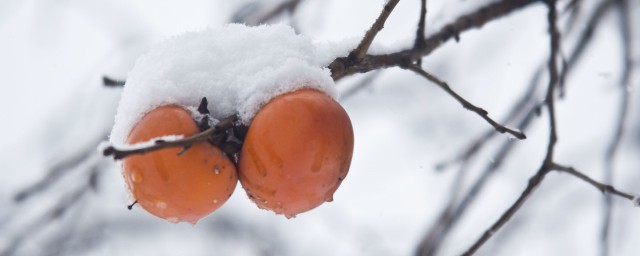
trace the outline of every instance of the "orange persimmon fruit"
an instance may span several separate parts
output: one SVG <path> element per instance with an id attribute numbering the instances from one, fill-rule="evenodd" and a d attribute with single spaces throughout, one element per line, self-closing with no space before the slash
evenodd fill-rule
<path id="1" fill-rule="evenodd" d="M 333 201 L 333 194 L 346 176 L 351 162 L 354 138 L 351 122 L 346 112 L 340 104 L 324 93 L 313 89 L 304 88 L 299 90 L 277 96 L 261 108 L 250 125 L 241 150 L 238 168 L 240 182 L 251 200 L 255 202 L 259 208 L 270 210 L 278 214 L 283 214 L 289 218 L 314 208 L 325 202 Z"/>
<path id="2" fill-rule="evenodd" d="M 199 220 L 219 208 L 231 195 L 237 183 L 237 174 L 235 166 L 221 150 L 207 142 L 199 142 L 191 145 L 186 151 L 182 152 L 183 148 L 168 148 L 150 152 L 142 155 L 129 156 L 123 160 L 123 174 L 126 182 L 134 198 L 143 209 L 156 216 L 172 222 L 188 222 L 194 224 Z M 187 137 L 196 134 L 199 130 L 189 111 L 173 104 L 156 108 L 146 114 L 134 127 L 128 136 L 127 143 L 132 144 L 148 141 L 158 137 L 170 135 L 180 135 Z"/>

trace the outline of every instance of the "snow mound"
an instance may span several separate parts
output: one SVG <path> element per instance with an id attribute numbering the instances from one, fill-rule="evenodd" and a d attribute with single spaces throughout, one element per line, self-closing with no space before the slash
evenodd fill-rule
<path id="1" fill-rule="evenodd" d="M 212 117 L 219 119 L 238 113 L 241 122 L 248 125 L 259 109 L 275 96 L 305 87 L 315 88 L 335 98 L 338 92 L 326 66 L 339 54 L 347 54 L 343 51 L 337 51 L 323 44 L 316 43 L 306 36 L 295 34 L 294 30 L 285 25 L 268 25 L 253 27 L 237 24 L 230 24 L 219 28 L 212 28 L 196 32 L 189 32 L 170 38 L 151 48 L 149 52 L 139 58 L 127 78 L 118 108 L 110 139 L 116 145 L 124 144 L 133 125 L 149 111 L 161 105 L 173 104 L 180 105 L 192 110 L 196 109 L 202 97 L 207 97 Z"/>

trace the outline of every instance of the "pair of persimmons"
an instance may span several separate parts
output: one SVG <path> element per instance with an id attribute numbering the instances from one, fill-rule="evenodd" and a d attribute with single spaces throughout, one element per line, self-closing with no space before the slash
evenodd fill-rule
<path id="1" fill-rule="evenodd" d="M 353 131 L 349 117 L 339 103 L 320 91 L 304 88 L 299 90 L 277 96 L 261 108 L 251 122 L 238 157 L 237 166 L 216 146 L 206 141 L 194 143 L 187 149 L 169 148 L 128 157 L 123 160 L 123 172 L 125 180 L 134 198 L 142 208 L 154 215 L 172 222 L 187 222 L 194 223 L 219 208 L 231 195 L 239 179 L 248 196 L 258 207 L 291 217 L 314 208 L 325 202 L 332 201 L 334 193 L 348 172 L 353 152 Z M 176 105 L 168 105 L 155 108 L 138 121 L 128 136 L 127 143 L 132 144 L 148 141 L 161 136 L 174 135 L 192 136 L 200 131 L 189 110 Z"/>

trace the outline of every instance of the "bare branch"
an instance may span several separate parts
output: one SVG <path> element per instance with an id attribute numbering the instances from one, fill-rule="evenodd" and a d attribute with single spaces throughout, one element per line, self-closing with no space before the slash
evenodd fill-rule
<path id="1" fill-rule="evenodd" d="M 233 16 L 230 21 L 236 23 L 243 23 L 252 26 L 263 24 L 277 17 L 287 13 L 291 14 L 294 13 L 297 8 L 302 1 L 303 0 L 286 0 L 281 2 L 274 6 L 269 6 L 265 8 L 262 2 L 256 1 L 250 3 L 244 6 L 236 12 Z"/>
<path id="2" fill-rule="evenodd" d="M 234 123 L 238 120 L 238 116 L 234 115 L 223 119 L 216 125 L 208 129 L 187 138 L 172 141 L 156 140 L 153 145 L 145 147 L 127 150 L 122 149 L 118 149 L 112 146 L 107 147 L 103 151 L 103 156 L 113 156 L 114 159 L 121 159 L 132 155 L 143 154 L 162 149 L 176 147 L 187 147 L 197 142 L 206 141 L 220 132 L 233 128 Z"/>
<path id="3" fill-rule="evenodd" d="M 511 110 L 507 117 L 501 123 L 512 123 L 519 117 L 527 115 L 531 111 L 529 105 L 532 105 L 532 101 L 535 100 L 536 92 L 544 69 L 540 68 L 535 71 L 526 91 L 521 96 L 519 100 L 510 108 Z M 479 152 L 488 141 L 493 138 L 496 134 L 493 129 L 487 131 L 474 140 L 465 147 L 463 152 L 453 158 L 441 162 L 436 165 L 436 170 L 442 170 L 456 163 L 463 163 L 467 161 Z M 518 125 L 518 129 L 522 130 L 526 126 Z"/>
<path id="4" fill-rule="evenodd" d="M 544 179 L 546 175 L 552 170 L 554 151 L 557 140 L 557 133 L 554 103 L 554 92 L 558 82 L 557 58 L 559 51 L 560 34 L 557 28 L 557 19 L 556 0 L 547 0 L 546 2 L 548 9 L 548 19 L 550 38 L 550 45 L 551 51 L 549 59 L 549 68 L 550 78 L 545 101 L 549 115 L 550 134 L 545 158 L 541 166 L 534 176 L 531 177 L 527 186 L 520 196 L 501 216 L 463 255 L 472 255 L 503 226 L 504 226 L 526 201 L 534 190 Z"/>
<path id="5" fill-rule="evenodd" d="M 578 42 L 576 46 L 574 51 L 568 56 L 567 60 L 562 67 L 559 77 L 559 87 L 564 95 L 565 89 L 564 85 L 568 74 L 574 67 L 576 63 L 580 60 L 584 53 L 586 48 L 590 43 L 593 37 L 593 33 L 606 13 L 613 5 L 614 1 L 612 0 L 604 0 L 596 7 L 594 12 L 589 18 L 587 23 L 578 38 Z"/>
<path id="6" fill-rule="evenodd" d="M 426 39 L 423 48 L 414 48 L 390 54 L 376 55 L 366 55 L 356 60 L 352 57 L 343 57 L 335 59 L 329 66 L 334 80 L 338 80 L 346 76 L 356 73 L 364 73 L 372 70 L 397 66 L 401 65 L 407 61 L 414 62 L 427 55 L 440 46 L 451 39 L 459 39 L 459 34 L 470 29 L 481 27 L 487 23 L 502 17 L 524 7 L 542 0 L 502 0 L 487 5 L 467 15 L 464 15 L 458 18 L 453 22 L 443 27 L 436 33 Z"/>
<path id="7" fill-rule="evenodd" d="M 21 190 L 14 195 L 14 201 L 18 202 L 22 202 L 27 199 L 44 191 L 73 170 L 88 163 L 93 163 L 95 154 L 96 145 L 108 136 L 105 134 L 98 137 L 98 140 L 87 144 L 88 145 L 76 154 L 74 154 L 62 160 L 51 167 L 43 178 L 37 182 Z"/>
<path id="8" fill-rule="evenodd" d="M 458 202 L 456 197 L 451 196 L 448 206 L 443 210 L 438 218 L 434 223 L 421 242 L 416 255 L 423 256 L 436 254 L 442 242 L 478 197 L 489 180 L 502 165 L 505 159 L 513 152 L 512 150 L 517 144 L 515 140 L 507 140 L 502 142 L 492 159 L 493 159 L 485 168 Z M 526 130 L 531 124 L 540 105 L 531 101 L 537 98 L 533 89 L 537 87 L 538 81 L 542 74 L 541 68 L 534 75 L 529 89 L 522 96 L 522 98 L 511 110 L 524 109 L 525 114 L 519 113 L 524 116 L 519 122 L 517 126 L 520 130 Z M 462 164 L 459 171 L 459 176 L 466 174 L 468 161 L 486 141 L 480 142 L 471 145 L 478 147 L 473 152 L 469 151 L 464 155 L 464 159 L 460 160 Z M 496 134 L 492 129 L 483 135 L 492 134 Z M 453 190 L 460 181 L 454 181 Z M 456 179 L 462 179 L 457 176 Z"/>
<path id="9" fill-rule="evenodd" d="M 550 40 L 550 47 L 551 51 L 549 61 L 549 70 L 550 78 L 547 93 L 545 99 L 548 110 L 550 131 L 549 138 L 545 160 L 547 164 L 553 162 L 554 151 L 557 140 L 557 129 L 555 113 L 555 106 L 554 93 L 558 83 L 559 75 L 557 66 L 557 62 L 560 46 L 560 35 L 557 26 L 557 21 L 556 0 L 547 0 L 548 10 L 549 8 L 548 17 Z"/>
<path id="10" fill-rule="evenodd" d="M 629 11 L 628 1 L 623 0 L 616 3 L 620 14 L 620 34 L 623 45 L 623 50 L 624 68 L 620 85 L 620 89 L 621 97 L 616 125 L 614 129 L 614 134 L 606 150 L 604 162 L 605 167 L 604 182 L 610 184 L 612 183 L 614 175 L 614 160 L 617 154 L 620 144 L 625 133 L 625 129 L 630 101 L 629 91 L 628 89 L 630 76 L 633 69 L 633 63 L 631 59 L 633 55 L 632 48 L 631 23 Z M 612 215 L 613 214 L 612 199 L 610 195 L 605 195 L 603 209 L 604 213 L 601 231 L 601 255 L 605 256 L 609 255 L 609 237 Z"/>
<path id="11" fill-rule="evenodd" d="M 510 220 L 512 216 L 516 213 L 531 195 L 534 190 L 539 186 L 549 171 L 549 169 L 544 166 L 542 166 L 535 175 L 530 178 L 528 184 L 524 190 L 518 198 L 501 216 L 489 229 L 485 231 L 481 237 L 464 253 L 461 255 L 472 255 L 487 241 L 505 224 Z"/>
<path id="12" fill-rule="evenodd" d="M 371 27 L 366 33 L 364 37 L 356 48 L 349 54 L 349 58 L 362 59 L 366 55 L 369 48 L 371 44 L 378 32 L 382 30 L 387 19 L 399 1 L 400 0 L 388 0 L 379 16 Z"/>
<path id="13" fill-rule="evenodd" d="M 517 131 L 506 127 L 498 123 L 489 117 L 487 111 L 472 104 L 452 90 L 447 83 L 434 76 L 415 64 L 412 63 L 402 67 L 411 70 L 431 81 L 439 86 L 458 101 L 461 103 L 464 108 L 473 112 L 477 114 L 487 121 L 491 125 L 495 128 L 495 130 L 501 133 L 506 133 L 510 134 L 519 139 L 526 139 L 526 135 L 520 131 Z"/>
<path id="14" fill-rule="evenodd" d="M 378 70 L 371 73 L 370 73 L 355 85 L 351 87 L 342 93 L 340 95 L 339 100 L 342 101 L 347 100 L 366 87 L 372 84 L 376 78 L 377 78 L 382 74 L 382 70 Z"/>
<path id="15" fill-rule="evenodd" d="M 109 87 L 122 87 L 125 85 L 126 81 L 122 80 L 118 80 L 107 76 L 103 76 L 102 78 L 103 84 L 104 86 Z"/>
<path id="16" fill-rule="evenodd" d="M 28 238 L 34 234 L 48 227 L 51 223 L 55 223 L 55 220 L 59 219 L 76 206 L 80 200 L 82 200 L 91 187 L 91 181 L 93 174 L 98 172 L 99 168 L 96 161 L 94 165 L 90 169 L 87 176 L 87 181 L 71 191 L 67 191 L 54 205 L 45 211 L 34 220 L 20 229 L 17 233 L 10 238 L 7 244 L 8 246 L 4 248 L 0 248 L 0 255 L 13 255 Z"/>
<path id="17" fill-rule="evenodd" d="M 291 13 L 295 12 L 295 10 L 301 1 L 302 0 L 289 0 L 282 3 L 275 8 L 271 11 L 258 19 L 257 24 L 261 24 L 266 22 L 281 14 L 286 12 Z"/>
<path id="18" fill-rule="evenodd" d="M 416 37 L 414 43 L 414 48 L 417 49 L 423 48 L 425 43 L 426 18 L 427 10 L 427 6 L 426 8 L 427 1 L 425 0 L 421 0 L 420 16 L 419 21 L 416 32 Z M 418 66 L 421 66 L 422 60 L 422 58 L 419 58 L 416 62 Z"/>
<path id="19" fill-rule="evenodd" d="M 635 203 L 634 201 L 637 197 L 628 193 L 620 191 L 608 184 L 602 183 L 597 181 L 578 171 L 571 167 L 563 166 L 555 163 L 551 166 L 552 170 L 559 171 L 570 174 L 584 181 L 593 186 L 599 190 L 604 194 L 609 194 L 618 196 L 629 200 Z"/>

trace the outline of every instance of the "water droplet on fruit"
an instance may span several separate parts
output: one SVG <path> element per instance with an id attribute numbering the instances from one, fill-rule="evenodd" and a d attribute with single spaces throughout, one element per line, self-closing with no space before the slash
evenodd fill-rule
<path id="1" fill-rule="evenodd" d="M 220 170 L 218 166 L 216 166 L 218 165 L 214 166 L 214 174 L 218 175 L 220 172 Z"/>
<path id="2" fill-rule="evenodd" d="M 139 170 L 135 169 L 131 174 L 130 176 L 131 180 L 135 183 L 141 183 L 143 180 L 143 176 L 141 172 Z"/>
<path id="3" fill-rule="evenodd" d="M 216 200 L 215 198 L 213 201 L 214 204 L 217 204 L 218 202 L 217 198 Z"/>
<path id="4" fill-rule="evenodd" d="M 161 209 L 159 210 L 164 210 L 168 207 L 167 206 L 166 202 L 162 201 L 156 201 L 155 204 L 156 208 Z"/>
<path id="5" fill-rule="evenodd" d="M 325 197 L 325 202 L 331 202 L 335 199 L 333 199 L 333 194 L 327 194 Z"/>

